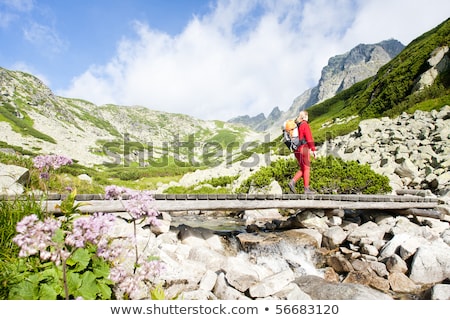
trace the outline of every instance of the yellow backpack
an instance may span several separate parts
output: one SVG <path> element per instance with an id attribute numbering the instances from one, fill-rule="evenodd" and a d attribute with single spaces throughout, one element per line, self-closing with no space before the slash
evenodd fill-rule
<path id="1" fill-rule="evenodd" d="M 295 121 L 293 120 L 287 120 L 284 125 L 284 129 L 289 135 L 292 138 L 296 136 L 298 136 L 298 130 L 293 130 L 296 129 L 297 129 L 297 125 Z"/>
<path id="2" fill-rule="evenodd" d="M 300 140 L 298 133 L 298 126 L 301 124 L 298 124 L 293 120 L 290 119 L 285 121 L 282 128 L 283 134 L 282 140 L 285 144 L 291 151 L 295 151 L 301 145 L 306 143 L 305 139 Z"/>

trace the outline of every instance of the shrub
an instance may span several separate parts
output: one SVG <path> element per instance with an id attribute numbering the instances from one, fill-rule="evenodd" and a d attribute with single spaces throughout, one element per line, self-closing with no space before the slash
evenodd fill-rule
<path id="1" fill-rule="evenodd" d="M 274 180 L 275 176 L 274 168 L 270 166 L 266 167 L 264 167 L 260 168 L 257 172 L 252 175 L 242 183 L 240 187 L 237 189 L 237 193 L 247 193 L 249 192 L 251 187 L 260 188 L 267 186 Z"/>
<path id="2" fill-rule="evenodd" d="M 230 184 L 238 178 L 238 175 L 234 176 L 225 176 L 214 178 L 212 178 L 203 182 L 205 184 L 209 184 L 213 186 L 214 187 L 225 187 Z"/>
<path id="3" fill-rule="evenodd" d="M 392 191 L 389 185 L 389 178 L 376 173 L 366 164 L 360 164 L 355 161 L 345 161 L 339 158 L 335 158 L 331 156 L 327 156 L 311 160 L 311 172 L 310 183 L 311 187 L 320 193 L 328 194 L 332 193 L 343 194 L 383 194 Z M 278 182 L 284 192 L 288 192 L 288 183 L 298 169 L 298 165 L 295 158 L 282 158 L 273 162 L 269 166 L 263 167 L 243 182 L 237 191 L 241 193 L 248 193 L 251 186 L 261 188 L 268 185 L 274 180 Z M 303 185 L 299 182 L 296 187 L 298 192 L 303 192 Z"/>
<path id="4" fill-rule="evenodd" d="M 195 186 L 184 187 L 182 186 L 171 186 L 164 190 L 164 193 L 171 194 L 223 194 L 230 193 L 228 189 L 223 187 L 217 188 L 213 188 L 209 186 L 205 185 L 197 185 Z"/>
<path id="5" fill-rule="evenodd" d="M 324 193 L 353 194 L 384 194 L 393 191 L 389 184 L 389 178 L 385 176 L 378 174 L 372 170 L 368 164 L 360 164 L 356 161 L 345 161 L 339 158 L 329 156 L 312 161 L 311 182 L 312 187 Z"/>

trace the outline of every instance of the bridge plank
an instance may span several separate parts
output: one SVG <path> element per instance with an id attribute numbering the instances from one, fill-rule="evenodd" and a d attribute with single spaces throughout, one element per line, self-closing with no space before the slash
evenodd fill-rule
<path id="1" fill-rule="evenodd" d="M 435 197 L 412 194 L 398 195 L 368 195 L 346 194 L 232 194 L 154 194 L 155 209 L 166 212 L 194 210 L 212 211 L 217 210 L 235 210 L 270 209 L 274 208 L 283 209 L 357 209 L 397 210 L 397 212 L 420 212 L 420 210 L 433 209 L 438 208 L 439 200 Z M 116 200 L 104 200 L 104 195 L 95 194 L 91 195 L 80 194 L 76 196 L 77 202 L 86 202 L 90 205 L 80 207 L 81 211 L 86 213 L 101 212 L 121 212 L 125 211 L 124 205 L 127 201 L 127 197 L 120 201 Z M 49 212 L 59 212 L 57 207 L 67 195 L 52 194 L 43 202 L 43 207 Z M 5 196 L 0 198 L 2 200 L 15 200 Z"/>
<path id="2" fill-rule="evenodd" d="M 331 200 L 315 199 L 309 196 L 306 198 L 302 195 L 292 195 L 289 197 L 277 200 L 258 200 L 253 197 L 248 198 L 244 200 L 239 198 L 219 200 L 211 200 L 207 195 L 200 195 L 194 200 L 190 199 L 182 200 L 178 200 L 174 197 L 166 197 L 166 199 L 161 199 L 161 197 L 155 197 L 155 209 L 167 212 L 176 211 L 199 210 L 211 211 L 216 210 L 237 210 L 270 209 L 274 208 L 283 209 L 375 209 L 387 210 L 426 209 L 434 209 L 438 205 L 437 201 L 412 201 L 420 199 L 408 199 L 411 201 L 401 201 L 402 199 L 387 198 L 385 202 L 378 199 L 372 199 L 352 197 L 348 196 L 339 198 L 341 200 Z M 86 213 L 101 212 L 121 212 L 125 211 L 124 205 L 128 200 L 93 200 L 88 201 L 89 205 L 80 207 L 81 211 Z M 43 201 L 43 205 L 47 205 L 47 211 L 52 212 L 58 212 L 56 205 L 60 204 L 60 200 Z"/>

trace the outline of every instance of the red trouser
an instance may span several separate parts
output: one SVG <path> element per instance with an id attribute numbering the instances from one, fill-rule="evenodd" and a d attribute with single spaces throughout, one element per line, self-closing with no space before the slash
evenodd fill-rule
<path id="1" fill-rule="evenodd" d="M 296 183 L 301 177 L 303 177 L 304 187 L 309 187 L 310 171 L 310 149 L 305 145 L 301 145 L 294 153 L 300 168 L 295 175 L 293 179 Z"/>

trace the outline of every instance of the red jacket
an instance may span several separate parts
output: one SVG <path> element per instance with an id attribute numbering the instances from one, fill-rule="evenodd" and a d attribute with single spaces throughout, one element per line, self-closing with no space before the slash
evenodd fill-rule
<path id="1" fill-rule="evenodd" d="M 307 121 L 302 121 L 298 126 L 298 135 L 300 140 L 305 139 L 307 143 L 307 144 L 302 145 L 299 147 L 303 147 L 307 145 L 311 151 L 316 151 L 315 145 L 314 142 L 312 135 L 311 129 Z"/>

